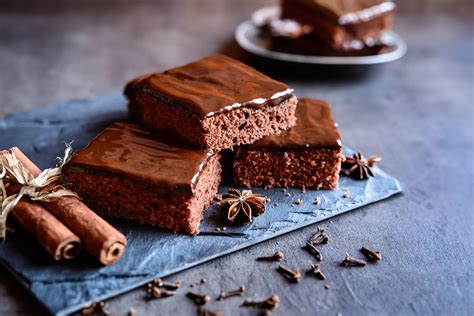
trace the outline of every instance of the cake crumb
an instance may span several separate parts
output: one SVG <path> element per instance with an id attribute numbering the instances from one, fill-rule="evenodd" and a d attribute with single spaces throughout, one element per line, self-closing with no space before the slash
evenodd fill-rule
<path id="1" fill-rule="evenodd" d="M 329 284 L 325 284 L 324 286 L 326 290 L 327 290 L 331 289 L 331 285 Z"/>
<path id="2" fill-rule="evenodd" d="M 345 198 L 349 198 L 350 196 L 349 191 L 345 190 L 343 193 L 342 197 Z"/>
<path id="3" fill-rule="evenodd" d="M 316 205 L 319 205 L 321 203 L 321 199 L 318 195 L 318 197 L 316 197 L 313 203 Z"/>
<path id="4" fill-rule="evenodd" d="M 130 307 L 129 311 L 128 312 L 128 316 L 135 316 L 136 314 L 136 309 L 134 307 Z"/>
<path id="5" fill-rule="evenodd" d="M 299 205 L 303 204 L 303 200 L 298 198 L 297 200 L 296 198 L 295 204 Z"/>

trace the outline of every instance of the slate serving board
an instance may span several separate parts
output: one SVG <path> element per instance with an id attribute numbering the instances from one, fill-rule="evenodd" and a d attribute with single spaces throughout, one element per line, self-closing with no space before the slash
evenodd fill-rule
<path id="1" fill-rule="evenodd" d="M 289 189 L 290 198 L 280 189 L 263 190 L 259 189 L 253 190 L 272 198 L 265 213 L 249 225 L 228 228 L 219 232 L 215 229 L 226 225 L 215 203 L 210 207 L 201 226 L 201 234 L 195 237 L 158 231 L 152 228 L 123 220 L 107 219 L 127 236 L 128 244 L 124 255 L 118 263 L 107 267 L 100 266 L 91 258 L 86 255 L 70 262 L 56 262 L 26 234 L 19 229 L 7 236 L 7 240 L 0 246 L 0 262 L 53 314 L 62 315 L 76 311 L 93 302 L 106 299 L 142 285 L 157 277 L 163 277 L 283 234 L 328 218 L 389 197 L 402 191 L 398 180 L 375 167 L 376 177 L 363 181 L 356 181 L 346 177 L 341 177 L 338 190 L 328 191 L 305 191 Z M 54 158 L 63 154 L 64 142 L 74 140 L 73 147 L 78 149 L 83 147 L 104 128 L 113 122 L 126 119 L 126 103 L 120 92 L 91 99 L 62 102 L 34 111 L 13 114 L 0 121 L 0 149 L 17 146 L 42 168 L 51 167 L 55 162 Z M 291 206 L 298 197 L 305 202 L 301 205 Z M 349 198 L 342 198 L 344 188 L 351 194 Z M 318 195 L 322 200 L 318 206 L 312 203 Z M 220 194 L 227 190 L 227 186 L 220 186 Z M 351 150 L 345 149 L 347 155 Z"/>

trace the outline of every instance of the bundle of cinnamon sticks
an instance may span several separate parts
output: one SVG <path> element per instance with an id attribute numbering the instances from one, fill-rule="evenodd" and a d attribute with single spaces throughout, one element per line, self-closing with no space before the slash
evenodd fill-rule
<path id="1" fill-rule="evenodd" d="M 117 261 L 122 255 L 126 245 L 126 237 L 80 201 L 78 197 L 69 195 L 45 201 L 33 201 L 26 197 L 22 197 L 11 212 L 16 221 L 40 243 L 55 260 L 76 258 L 82 248 L 106 266 Z M 5 151 L 0 151 L 0 156 L 9 153 L 14 155 L 24 168 L 30 172 L 36 178 L 42 172 L 31 160 L 15 147 Z M 16 185 L 11 185 L 6 188 L 7 194 L 17 193 L 20 188 Z"/>

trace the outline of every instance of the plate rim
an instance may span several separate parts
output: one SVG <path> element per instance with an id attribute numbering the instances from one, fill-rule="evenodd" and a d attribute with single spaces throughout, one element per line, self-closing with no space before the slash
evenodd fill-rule
<path id="1" fill-rule="evenodd" d="M 235 39 L 241 48 L 255 55 L 276 60 L 296 63 L 309 64 L 342 65 L 362 65 L 381 64 L 397 60 L 403 57 L 407 51 L 407 46 L 404 40 L 395 32 L 391 30 L 386 31 L 386 34 L 392 38 L 396 44 L 396 49 L 390 52 L 378 55 L 358 56 L 327 56 L 307 55 L 293 54 L 275 51 L 253 44 L 246 36 L 246 32 L 257 29 L 257 27 L 252 20 L 246 20 L 240 23 L 236 28 L 234 32 Z M 264 11 L 275 10 L 275 6 L 267 6 L 255 11 L 252 15 L 253 17 L 260 12 Z"/>

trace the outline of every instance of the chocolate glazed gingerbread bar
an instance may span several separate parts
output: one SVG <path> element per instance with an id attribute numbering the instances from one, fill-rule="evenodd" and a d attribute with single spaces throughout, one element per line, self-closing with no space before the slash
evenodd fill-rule
<path id="1" fill-rule="evenodd" d="M 383 0 L 282 0 L 282 19 L 289 19 L 294 20 L 302 24 L 311 26 L 315 35 L 334 49 L 346 49 L 355 42 L 362 42 L 363 44 L 371 46 L 375 44 L 381 36 L 383 32 L 391 27 L 395 13 L 395 3 L 391 1 Z"/>
<path id="2" fill-rule="evenodd" d="M 115 123 L 100 134 L 84 149 L 74 156 L 66 166 L 66 177 L 84 201 L 95 210 L 110 216 L 126 218 L 177 232 L 195 234 L 199 233 L 199 224 L 203 216 L 203 212 L 207 209 L 216 193 L 221 177 L 220 155 L 197 150 L 194 145 L 169 133 L 153 134 L 136 125 L 125 123 Z"/>
<path id="3" fill-rule="evenodd" d="M 129 115 L 132 120 L 151 129 L 159 130 L 168 129 L 206 150 L 218 151 L 238 145 L 251 143 L 265 136 L 278 133 L 295 125 L 295 112 L 297 101 L 292 89 L 286 85 L 270 78 L 242 63 L 226 56 L 218 55 L 205 58 L 186 65 L 159 73 L 150 74 L 136 79 L 126 85 L 125 94 L 129 101 Z"/>
<path id="4" fill-rule="evenodd" d="M 344 158 L 339 134 L 332 116 L 330 105 L 326 102 L 321 100 L 301 99 L 298 104 L 297 111 L 297 123 L 296 127 L 277 135 L 268 136 L 261 140 L 249 146 L 243 146 L 237 149 L 233 163 L 234 181 L 238 184 L 246 186 L 279 187 L 294 187 L 316 189 L 332 189 L 337 188 L 341 162 Z"/>

